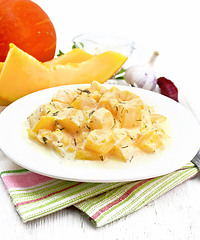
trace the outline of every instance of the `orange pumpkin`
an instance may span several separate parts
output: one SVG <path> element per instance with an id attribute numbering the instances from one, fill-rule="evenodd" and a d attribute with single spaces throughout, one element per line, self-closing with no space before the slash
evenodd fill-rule
<path id="1" fill-rule="evenodd" d="M 26 52 L 33 56 L 40 61 L 44 62 L 50 60 L 54 57 L 56 48 L 56 33 L 53 24 L 48 16 L 40 6 L 33 2 L 29 0 L 0 0 L 0 62 L 4 62 L 9 50 L 9 44 L 13 43 Z"/>

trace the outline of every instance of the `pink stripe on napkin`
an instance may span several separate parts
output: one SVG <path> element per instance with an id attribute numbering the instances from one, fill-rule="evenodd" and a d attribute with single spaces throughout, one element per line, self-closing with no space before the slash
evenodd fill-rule
<path id="1" fill-rule="evenodd" d="M 31 203 L 37 202 L 50 197 L 59 193 L 61 193 L 68 190 L 69 189 L 79 185 L 83 183 L 80 182 L 78 183 L 77 183 L 73 185 L 58 191 L 56 191 L 47 195 L 46 196 L 31 200 L 23 202 L 20 202 L 15 205 L 15 207 L 22 206 L 20 205 L 25 205 Z"/>
<path id="2" fill-rule="evenodd" d="M 17 175 L 6 175 L 2 176 L 2 178 L 7 189 L 12 188 L 25 188 L 29 187 L 43 183 L 52 179 L 53 178 L 51 178 L 41 175 L 31 172 L 24 172 Z"/>
<path id="3" fill-rule="evenodd" d="M 132 187 L 121 196 L 121 197 L 110 203 L 104 207 L 100 209 L 99 210 L 99 211 L 94 214 L 91 218 L 95 220 L 96 219 L 104 212 L 109 210 L 111 208 L 118 204 L 128 197 L 132 192 L 147 182 L 151 180 L 152 179 L 147 179 L 145 180 L 141 182 L 140 182 Z"/>

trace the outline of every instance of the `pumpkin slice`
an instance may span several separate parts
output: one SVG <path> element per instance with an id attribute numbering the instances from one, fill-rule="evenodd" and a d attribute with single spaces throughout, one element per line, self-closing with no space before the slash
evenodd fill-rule
<path id="1" fill-rule="evenodd" d="M 88 53 L 82 49 L 76 48 L 71 51 L 60 56 L 49 61 L 44 62 L 44 64 L 49 65 L 54 65 L 59 64 L 63 65 L 69 63 L 79 63 L 87 60 L 93 57 L 94 56 Z M 0 62 L 0 73 L 4 65 L 4 62 Z"/>
<path id="2" fill-rule="evenodd" d="M 5 100 L 1 98 L 0 99 L 0 106 L 8 106 L 11 102 Z"/>
<path id="3" fill-rule="evenodd" d="M 80 63 L 89 59 L 93 57 L 94 56 L 90 54 L 83 50 L 84 49 L 75 48 L 69 52 L 62 55 L 49 61 L 45 62 L 44 63 L 44 64 L 49 65 L 54 65 L 59 64 L 63 65 L 69 63 Z"/>
<path id="4" fill-rule="evenodd" d="M 4 62 L 0 62 L 0 73 L 4 65 Z"/>
<path id="5" fill-rule="evenodd" d="M 69 63 L 78 63 L 83 62 L 93 57 L 93 55 L 88 53 L 82 49 L 78 48 L 74 48 L 73 50 L 58 57 L 46 62 L 44 62 L 44 64 L 49 65 L 54 65 L 59 64 L 63 65 Z M 4 64 L 4 62 L 0 62 L 0 74 Z"/>
<path id="6" fill-rule="evenodd" d="M 6 106 L 10 104 L 11 102 L 4 100 L 1 98 L 0 99 L 0 106 Z M 2 70 L 3 69 L 4 63 L 5 62 L 0 62 L 0 75 Z"/>
<path id="7" fill-rule="evenodd" d="M 48 66 L 40 62 L 30 55 L 20 49 L 13 44 L 10 44 L 10 49 L 7 56 L 4 66 L 0 75 L 0 97 L 5 100 L 12 102 L 30 93 L 40 90 L 61 85 L 90 83 L 95 80 L 101 83 L 103 83 L 109 79 L 123 64 L 127 59 L 127 57 L 119 53 L 112 51 L 108 51 L 101 54 L 93 57 L 84 62 L 78 63 L 69 63 L 65 65 L 52 65 Z"/>
<path id="8" fill-rule="evenodd" d="M 61 64 L 63 65 L 68 63 L 70 62 L 75 63 L 79 63 L 83 61 L 85 61 L 93 57 L 94 56 L 86 52 L 82 49 L 76 48 L 71 51 L 49 61 L 43 63 L 47 65 L 52 65 Z M 1 97 L 0 100 L 0 106 L 6 106 L 10 104 L 11 102 L 4 100 Z M 0 62 L 0 74 L 4 64 L 4 62 Z"/>

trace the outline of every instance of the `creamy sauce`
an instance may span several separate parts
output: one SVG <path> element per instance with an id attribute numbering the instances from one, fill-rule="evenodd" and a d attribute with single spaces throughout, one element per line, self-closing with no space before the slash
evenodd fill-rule
<path id="1" fill-rule="evenodd" d="M 85 169 L 90 168 L 98 169 L 96 168 L 105 169 L 121 169 L 142 166 L 152 163 L 152 162 L 157 160 L 169 150 L 173 140 L 171 129 L 170 125 L 168 121 L 163 122 L 162 125 L 163 129 L 167 134 L 170 137 L 161 141 L 163 141 L 165 148 L 165 149 L 155 154 L 143 153 L 135 157 L 132 161 L 127 163 L 121 159 L 117 158 L 114 156 L 110 156 L 108 155 L 104 161 L 90 160 L 79 160 L 73 159 L 73 155 L 69 155 L 69 154 L 64 157 L 63 157 L 54 150 L 48 147 L 46 147 L 37 141 L 34 140 L 28 137 L 26 130 L 29 126 L 27 121 L 25 121 L 24 124 L 23 129 L 25 130 L 23 133 L 23 137 L 25 141 L 28 141 L 28 143 L 33 150 L 38 152 L 41 156 L 45 156 L 52 160 L 56 162 L 58 162 L 64 167 L 70 167 L 75 168 L 77 167 Z"/>

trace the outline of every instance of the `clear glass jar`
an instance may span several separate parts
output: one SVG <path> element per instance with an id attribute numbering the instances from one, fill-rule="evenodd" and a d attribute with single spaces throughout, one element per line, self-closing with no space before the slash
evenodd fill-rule
<path id="1" fill-rule="evenodd" d="M 75 46 L 83 49 L 87 52 L 93 55 L 97 55 L 109 50 L 115 51 L 120 53 L 128 57 L 132 55 L 134 48 L 135 43 L 131 40 L 122 38 L 116 36 L 108 35 L 101 35 L 89 33 L 85 34 L 84 34 L 77 36 L 71 40 L 75 45 Z"/>

